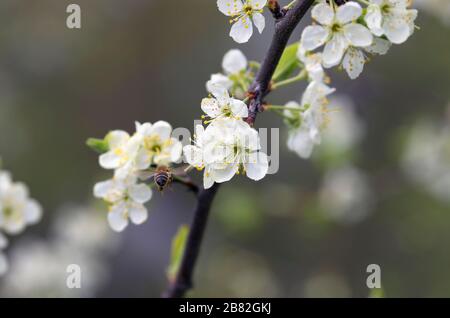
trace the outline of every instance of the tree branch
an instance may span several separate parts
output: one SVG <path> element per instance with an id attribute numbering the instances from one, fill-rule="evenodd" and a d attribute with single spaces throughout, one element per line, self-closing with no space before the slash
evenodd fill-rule
<path id="1" fill-rule="evenodd" d="M 262 103 L 263 99 L 270 91 L 270 82 L 284 50 L 293 31 L 315 1 L 313 0 L 299 1 L 281 17 L 276 20 L 275 27 L 275 33 L 266 56 L 256 77 L 248 92 L 250 98 L 248 123 L 253 125 L 257 117 L 257 113 L 263 110 Z M 191 227 L 181 265 L 175 280 L 162 297 L 175 298 L 183 297 L 188 290 L 192 288 L 192 277 L 206 225 L 212 202 L 219 188 L 219 184 L 215 184 L 212 188 L 200 191 L 193 221 Z"/>
<path id="2" fill-rule="evenodd" d="M 195 267 L 207 222 L 212 202 L 218 190 L 220 185 L 216 183 L 209 189 L 200 191 L 196 209 L 194 213 L 194 218 L 191 225 L 185 249 L 180 268 L 174 281 L 163 295 L 164 298 L 178 298 L 183 297 L 188 290 L 192 288 L 193 285 L 192 280 L 193 271 Z"/>
<path id="3" fill-rule="evenodd" d="M 262 105 L 263 99 L 270 91 L 270 83 L 273 75 L 290 37 L 296 27 L 314 2 L 314 0 L 304 0 L 296 2 L 295 6 L 288 10 L 284 16 L 276 21 L 275 26 L 275 32 L 271 44 L 253 84 L 251 86 L 249 90 L 250 101 L 249 106 L 249 116 L 246 121 L 253 126 L 257 116 L 257 113 L 263 111 Z"/>
<path id="4" fill-rule="evenodd" d="M 173 183 L 177 183 L 183 185 L 197 196 L 200 190 L 199 186 L 189 178 L 187 177 L 183 177 L 173 175 Z"/>

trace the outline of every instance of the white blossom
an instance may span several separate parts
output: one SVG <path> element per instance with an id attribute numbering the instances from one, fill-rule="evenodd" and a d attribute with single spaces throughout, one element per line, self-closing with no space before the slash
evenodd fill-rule
<path id="1" fill-rule="evenodd" d="M 231 17 L 231 23 L 233 23 L 231 28 L 230 35 L 236 43 L 244 43 L 249 40 L 253 33 L 253 23 L 261 34 L 265 27 L 265 19 L 262 13 L 267 1 L 268 0 L 217 0 L 217 4 L 219 11 L 220 11 L 227 16 Z"/>
<path id="2" fill-rule="evenodd" d="M 127 132 L 119 130 L 115 130 L 108 133 L 105 139 L 110 150 L 99 156 L 99 162 L 100 166 L 106 169 L 115 169 L 118 171 L 117 175 L 121 177 L 125 177 L 133 167 L 133 164 L 140 145 L 140 140 L 137 136 L 131 137 Z"/>
<path id="3" fill-rule="evenodd" d="M 179 140 L 171 136 L 172 132 L 172 128 L 170 124 L 164 121 L 159 121 L 153 124 L 147 123 L 141 124 L 136 122 L 136 134 L 141 142 L 141 144 L 136 157 L 136 168 L 139 170 L 149 169 L 150 165 L 167 166 L 179 160 L 182 154 L 182 145 Z"/>
<path id="4" fill-rule="evenodd" d="M 9 173 L 0 170 L 0 230 L 2 230 L 8 234 L 17 234 L 21 232 L 29 225 L 35 224 L 40 220 L 42 213 L 41 207 L 37 201 L 29 197 L 29 192 L 27 187 L 25 184 L 18 182 L 13 183 Z"/>
<path id="5" fill-rule="evenodd" d="M 324 50 L 322 56 L 323 67 L 329 68 L 340 64 L 345 53 L 350 46 L 357 47 L 366 47 L 371 45 L 373 40 L 372 34 L 364 25 L 357 23 L 357 19 L 361 16 L 363 11 L 361 7 L 358 3 L 352 1 L 344 4 L 335 9 L 331 6 L 325 3 L 320 3 L 312 8 L 312 18 L 321 25 L 308 26 L 304 29 L 301 39 L 301 46 L 308 51 L 312 51 L 325 44 Z"/>
<path id="6" fill-rule="evenodd" d="M 443 124 L 435 121 L 425 120 L 417 123 L 413 126 L 407 139 L 402 159 L 402 167 L 406 175 L 414 182 L 424 187 L 425 189 L 439 200 L 450 203 L 450 118 L 449 116 Z"/>
<path id="7" fill-rule="evenodd" d="M 100 212 L 92 207 L 66 205 L 55 213 L 56 219 L 50 225 L 52 231 L 43 239 L 35 237 L 22 240 L 12 247 L 10 255 L 10 269 L 3 279 L 0 288 L 1 295 L 5 297 L 93 297 L 102 288 L 109 278 L 111 267 L 110 257 L 120 245 L 120 236 L 110 231 Z M 67 282 L 68 274 L 67 270 L 69 264 L 78 264 L 81 268 L 81 288 L 67 288 Z"/>
<path id="8" fill-rule="evenodd" d="M 340 154 L 348 152 L 358 145 L 364 136 L 365 132 L 365 126 L 363 121 L 359 117 L 356 112 L 354 103 L 350 97 L 345 95 L 333 95 L 327 108 L 333 113 L 332 118 L 326 128 L 323 132 L 322 137 L 321 150 L 326 154 L 334 154 L 334 158 Z"/>
<path id="9" fill-rule="evenodd" d="M 365 174 L 357 168 L 350 166 L 344 166 L 327 172 L 324 178 L 319 197 L 320 205 L 326 215 L 334 220 L 345 223 L 355 223 L 364 219 L 369 213 L 373 204 L 373 196 L 369 182 Z"/>
<path id="10" fill-rule="evenodd" d="M 335 91 L 323 83 L 317 82 L 311 82 L 306 89 L 301 100 L 301 105 L 296 102 L 289 102 L 286 106 L 284 114 L 286 118 L 286 122 L 289 128 L 289 133 L 287 145 L 290 150 L 295 152 L 302 158 L 306 158 L 310 157 L 315 145 L 320 144 L 321 140 L 321 130 L 326 122 L 327 105 L 328 103 L 327 96 Z"/>
<path id="11" fill-rule="evenodd" d="M 108 222 L 113 230 L 119 232 L 123 231 L 128 226 L 129 218 L 133 224 L 142 224 L 147 220 L 148 212 L 144 204 L 150 200 L 152 196 L 152 191 L 146 184 L 142 184 L 137 183 L 137 177 L 130 176 L 126 179 L 113 179 L 97 183 L 94 188 L 94 196 L 105 200 L 110 206 L 108 214 Z"/>
<path id="12" fill-rule="evenodd" d="M 140 124 L 136 122 L 136 131 L 131 137 L 127 132 L 119 130 L 111 131 L 105 138 L 110 150 L 99 157 L 99 161 L 101 166 L 106 169 L 115 169 L 115 177 L 119 179 L 124 179 L 131 175 L 138 170 L 143 170 L 148 169 L 151 165 L 164 166 L 169 166 L 170 164 L 179 160 L 182 154 L 182 144 L 175 138 L 171 137 L 172 129 L 171 125 L 164 121 L 159 121 L 153 124 L 149 123 Z"/>
<path id="13" fill-rule="evenodd" d="M 233 176 L 240 173 L 244 173 L 251 179 L 257 181 L 261 179 L 267 174 L 268 168 L 268 162 L 267 155 L 260 151 L 261 147 L 258 132 L 242 120 L 226 119 L 213 122 L 205 130 L 200 126 L 196 126 L 196 133 L 194 145 L 189 145 L 184 147 L 184 153 L 187 162 L 199 169 L 204 169 L 204 188 L 209 188 L 215 183 L 222 183 L 231 180 Z"/>
<path id="14" fill-rule="evenodd" d="M 342 61 L 342 65 L 351 79 L 355 79 L 363 72 L 364 66 L 368 59 L 366 54 L 375 54 L 382 55 L 386 54 L 389 49 L 392 43 L 382 38 L 374 37 L 373 39 L 373 43 L 369 46 L 361 48 L 350 46 L 347 50 Z"/>
<path id="15" fill-rule="evenodd" d="M 373 34 L 378 37 L 384 35 L 393 43 L 400 44 L 404 42 L 413 34 L 415 26 L 414 22 L 418 14 L 417 10 L 413 9 L 409 9 L 412 0 L 370 0 L 370 4 L 367 9 L 367 12 L 364 18 L 367 25 Z"/>
<path id="16" fill-rule="evenodd" d="M 248 63 L 247 59 L 241 51 L 237 49 L 232 49 L 226 53 L 223 59 L 222 63 L 223 73 L 212 74 L 210 79 L 206 85 L 208 93 L 209 91 L 211 94 L 215 86 L 219 86 L 224 87 L 233 93 L 234 96 L 238 96 L 240 98 L 244 98 L 245 92 L 242 87 L 242 82 L 245 82 L 247 73 Z"/>
<path id="17" fill-rule="evenodd" d="M 327 79 L 322 65 L 322 53 L 314 53 L 306 51 L 300 43 L 297 53 L 297 57 L 304 66 L 304 68 L 308 74 L 308 78 L 310 81 L 323 82 Z"/>
<path id="18" fill-rule="evenodd" d="M 215 85 L 211 87 L 211 92 L 214 98 L 204 98 L 201 103 L 201 108 L 209 118 L 214 120 L 223 118 L 227 117 L 228 118 L 240 119 L 243 118 L 248 117 L 248 109 L 246 104 L 242 101 L 234 98 L 230 96 L 228 90 L 220 85 Z"/>

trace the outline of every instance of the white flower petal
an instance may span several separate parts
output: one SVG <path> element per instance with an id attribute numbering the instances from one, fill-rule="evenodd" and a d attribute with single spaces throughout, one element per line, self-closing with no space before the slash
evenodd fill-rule
<path id="1" fill-rule="evenodd" d="M 114 169 L 119 167 L 121 163 L 121 156 L 117 155 L 115 151 L 109 151 L 99 156 L 99 164 L 102 168 L 107 169 Z"/>
<path id="2" fill-rule="evenodd" d="M 130 137 L 128 133 L 124 131 L 119 130 L 115 130 L 110 132 L 109 132 L 107 136 L 106 137 L 106 141 L 107 141 L 110 148 L 111 149 L 117 148 L 120 147 L 126 143 Z"/>
<path id="3" fill-rule="evenodd" d="M 142 124 L 141 124 L 138 122 L 135 123 L 136 128 L 136 132 L 141 135 L 143 136 L 147 136 L 151 134 L 152 124 L 147 122 Z"/>
<path id="4" fill-rule="evenodd" d="M 242 17 L 238 20 L 238 21 L 233 24 L 230 31 L 230 35 L 236 43 L 244 43 L 248 42 L 248 41 L 252 35 L 253 31 L 253 27 L 251 21 L 249 20 L 251 19 L 246 16 Z"/>
<path id="5" fill-rule="evenodd" d="M 216 86 L 220 86 L 225 88 L 228 90 L 232 87 L 233 83 L 233 81 L 223 74 L 218 73 L 216 74 L 212 74 L 210 79 L 206 84 L 206 88 L 208 92 L 212 93 L 212 92 Z"/>
<path id="6" fill-rule="evenodd" d="M 344 32 L 345 36 L 350 43 L 352 45 L 356 47 L 364 47 L 369 46 L 373 43 L 373 38 L 372 34 L 367 28 L 362 25 L 358 24 L 348 24 L 344 26 Z"/>
<path id="7" fill-rule="evenodd" d="M 149 168 L 151 164 L 152 157 L 148 151 L 144 148 L 141 148 L 138 152 L 135 158 L 134 162 L 136 169 L 141 170 L 145 170 Z"/>
<path id="8" fill-rule="evenodd" d="M 308 130 L 301 129 L 294 132 L 290 133 L 288 138 L 287 145 L 290 150 L 296 153 L 302 158 L 305 159 L 309 158 L 311 156 L 314 145 L 314 143 L 309 136 Z"/>
<path id="9" fill-rule="evenodd" d="M 320 3 L 313 7 L 311 14 L 312 14 L 312 18 L 318 22 L 323 25 L 331 25 L 334 19 L 335 14 L 333 9 L 328 4 L 324 3 Z"/>
<path id="10" fill-rule="evenodd" d="M 203 183 L 204 189 L 208 189 L 212 187 L 214 184 L 215 183 L 213 177 L 212 172 L 207 170 L 206 168 L 204 174 Z"/>
<path id="11" fill-rule="evenodd" d="M 379 6 L 377 5 L 369 5 L 367 8 L 367 12 L 365 15 L 364 19 L 368 27 L 375 36 L 380 36 L 383 34 L 382 23 L 382 19 L 383 21 L 381 10 Z"/>
<path id="12" fill-rule="evenodd" d="M 128 223 L 128 219 L 125 202 L 121 202 L 120 204 L 112 206 L 112 207 L 109 213 L 108 211 L 108 217 L 107 215 L 109 225 L 114 231 L 119 232 L 123 231 L 127 226 L 129 222 Z"/>
<path id="13" fill-rule="evenodd" d="M 215 169 L 214 171 L 213 178 L 215 182 L 220 183 L 226 182 L 232 179 L 233 177 L 237 172 L 239 168 L 239 164 L 228 164 L 225 169 Z"/>
<path id="14" fill-rule="evenodd" d="M 347 73 L 351 79 L 356 79 L 362 72 L 364 67 L 365 61 L 365 59 L 363 54 L 360 49 L 349 48 L 346 53 L 343 60 L 343 66 Z"/>
<path id="15" fill-rule="evenodd" d="M 326 41 L 329 35 L 329 33 L 328 29 L 324 28 L 325 27 L 314 25 L 316 26 L 308 26 L 303 30 L 301 38 L 301 46 L 306 50 L 310 51 L 315 49 L 323 45 Z"/>
<path id="16" fill-rule="evenodd" d="M 175 163 L 181 158 L 182 154 L 182 149 L 183 147 L 181 143 L 178 139 L 174 138 L 171 138 L 170 146 L 168 146 L 165 150 L 169 152 L 170 156 L 170 161 L 173 163 Z"/>
<path id="17" fill-rule="evenodd" d="M 224 71 L 228 74 L 235 74 L 247 69 L 247 63 L 248 65 L 247 59 L 243 53 L 238 49 L 232 49 L 227 52 L 224 57 L 222 63 L 222 67 Z"/>
<path id="18" fill-rule="evenodd" d="M 336 18 L 339 23 L 344 24 L 348 23 L 357 19 L 361 16 L 362 12 L 362 10 L 361 6 L 357 3 L 353 1 L 349 2 L 347 2 L 347 3 L 338 7 L 336 14 Z"/>
<path id="19" fill-rule="evenodd" d="M 256 158 L 251 159 L 249 163 L 244 164 L 245 166 L 246 173 L 247 177 L 253 180 L 258 181 L 262 179 L 267 174 L 268 170 L 268 159 L 266 154 L 261 152 L 260 152 L 252 154 L 252 156 Z"/>
<path id="20" fill-rule="evenodd" d="M 183 150 L 184 156 L 187 163 L 194 167 L 198 168 L 202 168 L 203 164 L 203 154 L 200 148 L 192 145 L 188 145 L 183 148 Z"/>
<path id="21" fill-rule="evenodd" d="M 165 140 L 169 139 L 171 135 L 172 129 L 171 125 L 167 122 L 163 121 L 159 121 L 155 123 L 154 123 L 151 129 L 151 134 L 156 134 L 160 136 L 161 140 Z"/>
<path id="22" fill-rule="evenodd" d="M 247 2 L 253 9 L 260 10 L 264 8 L 267 2 L 267 0 L 247 0 Z"/>
<path id="23" fill-rule="evenodd" d="M 263 15 L 261 13 L 257 12 L 252 15 L 253 24 L 254 23 L 259 33 L 262 33 L 265 27 L 265 19 Z"/>
<path id="24" fill-rule="evenodd" d="M 98 182 L 94 187 L 94 196 L 101 199 L 105 198 L 108 194 L 110 192 L 114 189 L 114 183 L 112 180 L 108 180 L 106 181 Z"/>
<path id="25" fill-rule="evenodd" d="M 238 117 L 239 118 L 244 118 L 248 117 L 248 110 L 247 106 L 243 101 L 236 99 L 231 99 L 230 104 L 231 110 L 234 116 Z"/>
<path id="26" fill-rule="evenodd" d="M 42 208 L 38 202 L 34 200 L 29 200 L 26 205 L 24 209 L 24 216 L 27 223 L 28 224 L 35 224 L 40 221 L 42 214 Z"/>
<path id="27" fill-rule="evenodd" d="M 142 204 L 147 202 L 151 199 L 152 195 L 152 192 L 150 188 L 146 184 L 140 183 L 142 184 L 137 184 L 131 185 L 128 189 L 128 193 L 131 199 L 136 202 Z"/>
<path id="28" fill-rule="evenodd" d="M 343 55 L 345 51 L 348 46 L 348 42 L 344 36 L 340 34 L 334 34 L 333 37 L 325 46 L 322 57 L 323 57 L 323 63 L 325 67 L 329 68 L 337 65 L 341 62 Z"/>
<path id="29" fill-rule="evenodd" d="M 372 45 L 368 46 L 363 49 L 370 53 L 373 54 L 385 55 L 387 53 L 391 46 L 391 42 L 382 38 L 374 37 L 374 41 L 373 41 Z"/>
<path id="30" fill-rule="evenodd" d="M 139 225 L 145 222 L 148 218 L 148 212 L 146 208 L 141 204 L 130 204 L 128 208 L 129 215 L 130 219 L 134 224 Z"/>
<path id="31" fill-rule="evenodd" d="M 217 6 L 219 10 L 220 11 L 224 14 L 228 16 L 233 16 L 241 12 L 243 8 L 243 4 L 241 0 L 217 0 Z"/>
<path id="32" fill-rule="evenodd" d="M 215 118 L 221 114 L 221 109 L 217 100 L 213 98 L 204 98 L 201 102 L 201 107 L 202 111 L 210 117 L 213 118 Z"/>

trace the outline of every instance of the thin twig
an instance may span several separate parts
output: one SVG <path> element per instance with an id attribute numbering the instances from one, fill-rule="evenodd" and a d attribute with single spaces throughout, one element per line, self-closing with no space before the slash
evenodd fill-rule
<path id="1" fill-rule="evenodd" d="M 172 183 L 177 183 L 185 186 L 189 190 L 191 191 L 197 196 L 200 190 L 199 186 L 188 177 L 184 177 L 176 176 L 174 174 Z"/>
<path id="2" fill-rule="evenodd" d="M 174 281 L 163 295 L 164 298 L 178 298 L 183 297 L 188 290 L 192 288 L 193 285 L 192 280 L 193 273 L 198 256 L 206 226 L 212 202 L 219 188 L 219 184 L 215 183 L 210 189 L 200 191 L 196 209 L 194 213 L 194 218 L 192 222 L 180 268 Z"/>
<path id="3" fill-rule="evenodd" d="M 253 125 L 256 119 L 257 113 L 263 111 L 262 105 L 263 99 L 270 91 L 270 82 L 281 57 L 291 35 L 293 31 L 314 2 L 314 0 L 303 0 L 296 3 L 294 7 L 287 11 L 284 17 L 276 21 L 275 28 L 275 32 L 267 54 L 256 77 L 254 82 L 251 86 L 249 92 L 249 96 L 251 96 L 249 107 L 249 115 L 246 121 L 250 124 Z"/>
<path id="4" fill-rule="evenodd" d="M 256 119 L 257 113 L 263 109 L 263 99 L 269 92 L 269 88 L 272 77 L 290 37 L 293 31 L 303 17 L 314 2 L 314 0 L 299 0 L 296 4 L 285 12 L 284 16 L 276 20 L 275 27 L 275 33 L 266 56 L 259 70 L 254 82 L 251 86 L 248 93 L 250 100 L 248 122 L 253 125 Z M 180 268 L 175 280 L 163 295 L 163 297 L 172 298 L 178 298 L 183 297 L 188 290 L 193 287 L 192 278 L 193 272 L 195 267 L 212 202 L 219 188 L 219 184 L 215 184 L 212 188 L 199 191 L 197 206 L 194 215 L 194 219 L 191 226 Z"/>

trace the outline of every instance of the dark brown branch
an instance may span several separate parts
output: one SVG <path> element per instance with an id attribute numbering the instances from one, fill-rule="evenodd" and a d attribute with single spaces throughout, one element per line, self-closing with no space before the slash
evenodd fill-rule
<path id="1" fill-rule="evenodd" d="M 200 190 L 199 186 L 188 177 L 173 176 L 173 183 L 177 183 L 183 185 L 189 190 L 191 191 L 197 196 Z"/>
<path id="2" fill-rule="evenodd" d="M 188 290 L 192 288 L 193 285 L 192 280 L 193 273 L 198 256 L 206 226 L 212 202 L 219 188 L 219 184 L 215 183 L 210 189 L 200 191 L 193 221 L 191 225 L 181 265 L 174 282 L 169 287 L 167 291 L 162 296 L 166 298 L 178 298 L 183 297 Z"/>
<path id="3" fill-rule="evenodd" d="M 286 11 L 284 15 L 275 21 L 275 32 L 267 54 L 256 77 L 254 82 L 251 86 L 248 95 L 250 98 L 248 122 L 253 125 L 258 112 L 262 110 L 262 100 L 269 92 L 269 86 L 273 75 L 277 65 L 292 33 L 300 21 L 314 2 L 314 0 L 298 0 L 294 7 Z M 215 184 L 212 188 L 205 190 L 199 192 L 197 205 L 194 215 L 194 219 L 192 223 L 181 265 L 175 280 L 162 297 L 175 298 L 183 297 L 188 290 L 192 288 L 192 277 L 199 252 L 209 213 L 212 202 L 219 188 L 219 184 Z"/>
<path id="4" fill-rule="evenodd" d="M 262 105 L 263 99 L 270 91 L 270 82 L 284 50 L 293 31 L 314 2 L 314 0 L 300 0 L 289 10 L 288 10 L 283 18 L 277 20 L 275 24 L 275 32 L 267 54 L 266 55 L 254 82 L 251 86 L 249 92 L 250 99 L 249 108 L 249 116 L 246 121 L 250 124 L 253 125 L 256 119 L 257 113 L 263 111 Z"/>

